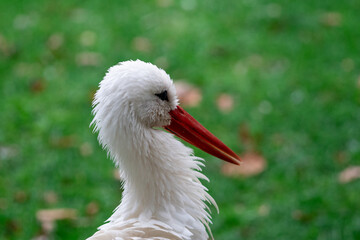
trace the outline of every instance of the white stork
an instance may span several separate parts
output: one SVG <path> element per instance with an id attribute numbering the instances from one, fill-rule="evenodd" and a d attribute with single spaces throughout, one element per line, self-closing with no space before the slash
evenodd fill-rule
<path id="1" fill-rule="evenodd" d="M 217 208 L 216 203 L 198 179 L 208 179 L 200 172 L 203 165 L 202 159 L 193 155 L 193 151 L 174 138 L 172 134 L 217 157 L 235 164 L 241 163 L 239 157 L 179 106 L 175 88 L 172 80 L 164 71 L 151 64 L 139 60 L 122 62 L 110 68 L 101 83 L 93 101 L 94 131 L 98 131 L 98 139 L 101 145 L 105 148 L 120 170 L 120 175 L 123 180 L 123 193 L 121 202 L 107 222 L 92 236 L 87 239 L 112 239 L 123 240 L 138 239 L 205 240 L 212 236 L 209 228 L 210 218 L 209 210 L 206 201 L 212 204 Z M 160 130 L 161 126 L 171 133 Z"/>

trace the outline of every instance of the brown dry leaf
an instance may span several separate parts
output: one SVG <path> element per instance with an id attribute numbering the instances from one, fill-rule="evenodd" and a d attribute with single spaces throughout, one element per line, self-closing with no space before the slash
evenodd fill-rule
<path id="1" fill-rule="evenodd" d="M 81 144 L 79 150 L 80 150 L 80 154 L 85 157 L 90 156 L 93 154 L 93 150 L 92 145 L 88 142 L 84 142 L 86 143 Z"/>
<path id="2" fill-rule="evenodd" d="M 76 136 L 74 135 L 68 135 L 70 136 L 53 137 L 50 139 L 50 143 L 53 147 L 60 148 L 70 148 L 75 146 L 76 142 Z"/>
<path id="3" fill-rule="evenodd" d="M 37 211 L 36 216 L 36 217 L 40 223 L 41 221 L 42 228 L 45 233 L 50 233 L 54 230 L 55 226 L 55 221 L 57 220 L 70 219 L 76 219 L 77 217 L 77 211 L 74 209 L 69 209 L 63 208 L 65 209 L 44 209 Z"/>
<path id="4" fill-rule="evenodd" d="M 43 79 L 38 79 L 34 81 L 33 81 L 30 86 L 30 88 L 31 92 L 35 93 L 39 93 L 44 91 L 45 87 L 46 87 Z"/>
<path id="5" fill-rule="evenodd" d="M 266 204 L 263 204 L 259 206 L 258 210 L 258 214 L 261 216 L 268 216 L 270 211 L 270 207 Z"/>
<path id="6" fill-rule="evenodd" d="M 339 182 L 344 184 L 355 180 L 356 179 L 360 178 L 360 166 L 351 166 L 347 168 L 340 172 L 338 179 Z"/>
<path id="7" fill-rule="evenodd" d="M 148 38 L 142 37 L 137 37 L 133 39 L 132 44 L 133 49 L 134 49 L 140 52 L 150 52 L 152 48 L 152 45 Z"/>
<path id="8" fill-rule="evenodd" d="M 62 33 L 55 33 L 51 35 L 48 40 L 47 43 L 48 48 L 52 50 L 56 50 L 60 48 L 63 45 L 64 41 L 64 37 Z"/>
<path id="9" fill-rule="evenodd" d="M 51 221 L 67 219 L 76 219 L 77 217 L 77 212 L 75 209 L 67 208 L 61 208 L 57 209 L 44 209 L 37 211 L 36 215 L 37 219 L 41 222 L 47 221 Z"/>
<path id="10" fill-rule="evenodd" d="M 101 54 L 94 52 L 81 52 L 83 53 L 78 53 L 75 58 L 76 62 L 79 66 L 95 66 L 99 65 L 102 59 L 102 58 Z"/>
<path id="11" fill-rule="evenodd" d="M 38 235 L 32 238 L 32 240 L 48 240 L 52 239 L 48 236 L 41 234 L 42 235 Z"/>
<path id="12" fill-rule="evenodd" d="M 87 204 L 86 209 L 86 213 L 88 216 L 92 216 L 96 215 L 99 211 L 99 205 L 95 202 L 89 202 L 91 203 Z"/>
<path id="13" fill-rule="evenodd" d="M 46 203 L 51 204 L 57 203 L 58 199 L 57 194 L 53 191 L 48 191 L 43 194 L 43 198 Z"/>
<path id="14" fill-rule="evenodd" d="M 316 216 L 313 214 L 304 212 L 304 211 L 297 209 L 292 212 L 292 217 L 293 219 L 301 222 L 305 222 L 305 223 L 310 221 Z"/>
<path id="15" fill-rule="evenodd" d="M 221 171 L 224 175 L 229 176 L 238 176 L 249 177 L 257 175 L 264 171 L 267 165 L 266 161 L 263 156 L 257 153 L 253 152 L 248 152 L 241 156 L 240 157 L 243 163 L 239 166 L 230 163 L 226 163 L 222 166 Z"/>
<path id="16" fill-rule="evenodd" d="M 304 219 L 305 214 L 301 210 L 297 209 L 298 210 L 294 210 L 292 213 L 292 218 L 298 221 L 302 221 L 303 217 Z"/>
<path id="17" fill-rule="evenodd" d="M 25 191 L 21 190 L 20 190 L 16 192 L 15 192 L 14 196 L 14 200 L 19 203 L 23 203 L 27 201 L 29 197 L 27 193 Z"/>
<path id="18" fill-rule="evenodd" d="M 340 151 L 336 153 L 335 154 L 334 156 L 336 163 L 342 164 L 346 163 L 348 158 L 347 157 L 347 153 L 344 151 Z"/>
<path id="19" fill-rule="evenodd" d="M 10 219 L 6 220 L 4 225 L 6 226 L 1 226 L 1 230 L 5 230 L 5 232 L 9 232 L 13 234 L 22 231 L 22 227 L 19 221 L 14 219 Z"/>
<path id="20" fill-rule="evenodd" d="M 232 96 L 228 94 L 223 93 L 218 97 L 216 102 L 219 109 L 221 111 L 225 113 L 227 113 L 233 110 L 234 104 L 234 100 Z"/>
<path id="21" fill-rule="evenodd" d="M 251 134 L 249 128 L 247 124 L 243 123 L 240 127 L 239 136 L 241 141 L 245 146 L 247 151 L 250 151 L 254 149 L 255 147 L 255 140 L 253 136 Z"/>
<path id="22" fill-rule="evenodd" d="M 325 12 L 327 13 L 323 13 L 321 17 L 321 23 L 326 26 L 331 27 L 336 27 L 341 25 L 342 21 L 342 15 L 340 13 L 336 12 Z"/>
<path id="23" fill-rule="evenodd" d="M 177 95 L 182 106 L 184 106 L 193 107 L 198 106 L 202 99 L 202 94 L 199 88 L 197 88 L 190 84 L 184 81 L 178 81 L 174 83 L 176 89 Z"/>
<path id="24" fill-rule="evenodd" d="M 12 55 L 16 53 L 16 50 L 13 44 L 8 42 L 5 38 L 5 37 L 0 34 L 0 54 L 1 52 L 4 56 L 8 56 L 7 57 Z"/>

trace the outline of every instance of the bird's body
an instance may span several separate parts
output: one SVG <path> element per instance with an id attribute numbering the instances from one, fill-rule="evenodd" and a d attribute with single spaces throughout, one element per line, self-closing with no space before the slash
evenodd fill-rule
<path id="1" fill-rule="evenodd" d="M 198 179 L 208 179 L 201 173 L 202 159 L 193 156 L 192 150 L 181 143 L 171 134 L 157 129 L 157 127 L 167 126 L 169 131 L 176 133 L 176 128 L 170 126 L 175 116 L 168 114 L 177 110 L 176 91 L 169 76 L 163 71 L 151 64 L 138 61 L 127 61 L 111 68 L 101 83 L 94 100 L 94 120 L 95 130 L 99 132 L 99 140 L 103 147 L 107 149 L 109 153 L 119 167 L 124 189 L 121 203 L 110 218 L 90 239 L 121 239 L 125 240 L 136 239 L 189 239 L 204 240 L 209 238 L 209 229 L 210 217 L 206 203 L 209 202 L 216 206 L 215 202 Z"/>

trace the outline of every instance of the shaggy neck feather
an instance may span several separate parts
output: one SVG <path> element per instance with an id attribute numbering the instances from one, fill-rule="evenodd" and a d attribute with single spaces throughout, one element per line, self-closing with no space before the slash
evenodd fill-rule
<path id="1" fill-rule="evenodd" d="M 153 219 L 166 223 L 174 229 L 181 231 L 189 231 L 189 235 L 207 235 L 204 225 L 211 221 L 209 215 L 206 211 L 207 207 L 204 201 L 209 201 L 216 206 L 211 197 L 206 191 L 198 179 L 200 178 L 207 179 L 204 175 L 199 172 L 201 163 L 198 162 L 198 158 L 192 156 L 192 150 L 186 147 L 180 142 L 174 138 L 171 134 L 158 130 L 136 126 L 136 131 L 129 136 L 125 130 L 117 139 L 117 147 L 111 145 L 115 159 L 119 165 L 121 176 L 124 181 L 124 189 L 121 203 L 113 215 L 109 220 L 114 221 L 134 219 L 138 219 L 142 221 L 146 221 Z M 195 232 L 194 225 L 198 229 L 202 229 L 201 232 Z M 180 226 L 184 229 L 176 229 Z"/>

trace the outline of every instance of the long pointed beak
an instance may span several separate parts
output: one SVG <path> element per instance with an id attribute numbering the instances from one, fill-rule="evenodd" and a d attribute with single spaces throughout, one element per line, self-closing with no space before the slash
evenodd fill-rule
<path id="1" fill-rule="evenodd" d="M 170 112 L 171 117 L 171 121 L 170 125 L 164 127 L 165 129 L 174 134 L 180 138 L 193 145 L 210 154 L 223 160 L 234 164 L 239 165 L 241 161 L 239 156 L 236 154 L 215 136 L 204 127 L 197 121 L 188 113 L 183 109 L 179 106 Z"/>

